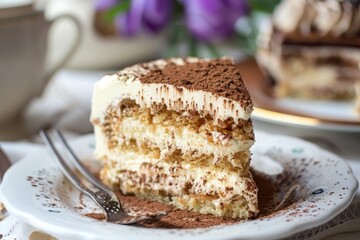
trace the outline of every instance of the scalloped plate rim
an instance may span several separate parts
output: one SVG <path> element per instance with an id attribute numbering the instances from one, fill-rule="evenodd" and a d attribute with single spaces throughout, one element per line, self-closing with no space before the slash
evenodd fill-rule
<path id="1" fill-rule="evenodd" d="M 95 235 L 93 227 L 100 231 L 96 234 L 101 234 L 101 225 L 106 226 L 108 223 L 99 222 L 86 219 L 90 231 L 86 233 L 82 230 L 72 228 L 67 224 L 63 225 L 52 218 L 48 219 L 42 219 L 41 216 L 34 216 L 28 208 L 29 206 L 15 197 L 21 193 L 10 190 L 9 185 L 13 179 L 19 172 L 31 170 L 29 168 L 24 170 L 24 166 L 32 166 L 35 170 L 42 167 L 33 165 L 34 158 L 46 154 L 45 148 L 27 157 L 23 160 L 15 164 L 10 169 L 5 175 L 3 182 L 0 188 L 0 192 L 1 198 L 9 212 L 13 214 L 21 220 L 31 225 L 56 236 L 66 236 L 66 239 L 75 238 L 80 236 L 84 239 L 107 239 L 107 236 Z M 278 139 L 289 142 L 296 142 L 308 148 L 317 150 L 335 158 L 347 168 L 346 170 L 351 172 L 349 181 L 352 185 L 349 188 L 349 194 L 334 208 L 327 212 L 323 212 L 318 219 L 302 223 L 292 224 L 280 224 L 272 227 L 266 231 L 264 229 L 251 234 L 242 232 L 233 233 L 229 230 L 227 236 L 223 236 L 222 239 L 246 238 L 246 239 L 273 238 L 282 238 L 322 224 L 333 218 L 348 206 L 354 196 L 358 186 L 358 182 L 352 173 L 351 169 L 347 163 L 334 154 L 326 151 L 308 142 L 296 138 L 278 135 L 272 135 L 264 133 L 255 132 L 257 136 Z M 145 228 L 136 228 L 141 231 L 129 230 L 130 235 L 127 237 L 139 237 L 139 232 L 144 233 L 149 233 L 153 234 L 166 232 L 168 234 L 156 236 L 161 240 L 172 236 L 173 240 L 191 236 L 191 234 L 201 234 L 196 237 L 201 237 L 201 239 L 218 239 L 216 238 L 211 238 L 211 233 L 216 233 L 219 229 L 222 233 L 224 229 L 235 230 L 233 229 L 243 223 L 233 225 L 218 227 L 207 229 L 203 235 L 201 235 L 203 229 L 187 230 L 143 229 Z M 81 146 L 93 142 L 93 134 L 71 141 L 72 144 Z M 120 233 L 124 234 L 124 229 L 137 227 L 131 226 L 118 226 Z M 44 213 L 38 209 L 35 213 L 39 214 Z M 178 235 L 171 234 L 175 232 L 181 233 Z M 265 144 L 260 140 L 260 144 Z M 144 239 L 145 235 L 140 235 Z M 46 160 L 37 160 L 41 162 Z M 81 219 L 85 219 L 83 216 Z"/>

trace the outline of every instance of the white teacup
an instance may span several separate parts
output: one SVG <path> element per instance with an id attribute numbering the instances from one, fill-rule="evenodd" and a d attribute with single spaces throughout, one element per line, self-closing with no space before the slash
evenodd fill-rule
<path id="1" fill-rule="evenodd" d="M 5 133 L 13 130 L 9 126 L 14 124 L 15 119 L 19 119 L 19 115 L 29 101 L 34 97 L 40 95 L 49 80 L 54 73 L 65 64 L 65 62 L 69 59 L 80 42 L 81 36 L 81 29 L 80 24 L 77 19 L 69 15 L 61 15 L 51 21 L 46 20 L 44 14 L 43 10 L 36 9 L 35 4 L 31 1 L 16 3 L 20 1 L 18 0 L 9 5 L 10 1 L 0 2 L 0 139 L 5 139 L 9 133 Z M 51 25 L 56 21 L 65 18 L 71 20 L 75 25 L 78 32 L 76 40 L 70 50 L 58 64 L 52 69 L 45 71 L 45 66 L 47 51 L 47 43 L 48 33 Z M 18 124 L 14 129 L 19 127 Z"/>

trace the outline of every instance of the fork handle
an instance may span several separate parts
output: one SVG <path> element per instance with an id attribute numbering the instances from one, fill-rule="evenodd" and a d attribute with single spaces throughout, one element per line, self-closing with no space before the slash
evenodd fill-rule
<path id="1" fill-rule="evenodd" d="M 90 195 L 93 200 L 105 211 L 106 215 L 106 219 L 109 221 L 115 221 L 119 219 L 119 215 L 123 214 L 125 216 L 127 215 L 123 209 L 121 204 L 119 200 L 117 198 L 115 194 L 107 192 L 107 191 L 100 190 Z"/>
<path id="2" fill-rule="evenodd" d="M 92 190 L 84 184 L 82 182 L 73 172 L 69 167 L 52 140 L 48 132 L 44 130 L 40 130 L 40 136 L 49 147 L 49 148 L 55 157 L 58 161 L 57 162 L 60 168 L 66 177 L 78 190 L 87 195 L 95 201 L 105 213 L 107 221 L 114 221 L 119 219 L 119 215 L 124 216 L 126 215 L 120 203 L 115 194 L 105 189 L 98 188 L 96 192 Z M 89 180 L 85 174 L 86 179 Z M 67 143 L 64 140 L 63 143 Z"/>

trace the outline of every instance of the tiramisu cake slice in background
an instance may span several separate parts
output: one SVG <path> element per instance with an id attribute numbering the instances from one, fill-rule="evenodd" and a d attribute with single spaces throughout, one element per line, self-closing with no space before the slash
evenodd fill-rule
<path id="1" fill-rule="evenodd" d="M 354 82 L 360 79 L 360 73 L 358 65 L 360 61 L 360 6 L 359 1 L 319 0 L 283 0 L 275 10 L 269 31 L 261 31 L 259 38 L 259 47 L 257 55 L 258 62 L 274 81 L 274 92 L 277 97 L 287 96 L 306 99 L 349 100 L 354 98 Z"/>
<path id="2" fill-rule="evenodd" d="M 96 144 L 95 155 L 103 161 L 104 166 L 101 172 L 101 179 L 107 184 L 120 189 L 123 194 L 133 194 L 142 198 L 168 203 L 178 208 L 206 214 L 235 218 L 249 219 L 258 213 L 257 200 L 257 188 L 249 171 L 250 149 L 254 142 L 254 137 L 251 119 L 252 103 L 248 92 L 244 85 L 239 72 L 232 60 L 226 58 L 210 60 L 191 58 L 183 59 L 175 58 L 166 60 L 159 60 L 126 68 L 116 74 L 105 76 L 96 84 L 93 97 L 91 121 L 94 125 Z"/>
<path id="3" fill-rule="evenodd" d="M 359 114 L 360 116 L 360 80 L 356 82 L 355 85 L 356 98 L 355 99 L 355 106 L 357 114 Z"/>

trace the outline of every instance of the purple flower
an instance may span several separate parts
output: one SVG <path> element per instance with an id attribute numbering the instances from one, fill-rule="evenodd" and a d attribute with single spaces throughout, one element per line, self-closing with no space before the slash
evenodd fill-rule
<path id="1" fill-rule="evenodd" d="M 154 33 L 160 31 L 169 21 L 171 13 L 172 0 L 132 0 L 130 8 L 127 12 L 117 17 L 116 21 L 116 25 L 120 32 L 127 36 L 131 36 L 136 34 L 143 30 Z"/>
<path id="2" fill-rule="evenodd" d="M 186 13 L 186 25 L 193 36 L 202 41 L 208 41 L 227 38 L 234 33 L 236 21 L 241 17 L 247 14 L 249 9 L 248 4 L 246 0 L 183 0 Z"/>

